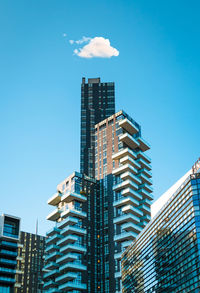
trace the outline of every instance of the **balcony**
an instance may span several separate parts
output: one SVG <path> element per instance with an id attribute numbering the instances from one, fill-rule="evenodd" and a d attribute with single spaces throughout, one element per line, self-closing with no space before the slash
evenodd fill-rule
<path id="1" fill-rule="evenodd" d="M 133 167 L 133 166 L 129 164 L 124 164 L 126 165 L 123 165 L 113 170 L 112 173 L 114 175 L 118 175 L 128 171 L 128 172 L 132 172 L 133 174 L 137 174 L 137 169 Z"/>
<path id="2" fill-rule="evenodd" d="M 45 256 L 45 260 L 47 261 L 51 261 L 52 262 L 56 261 L 57 257 L 62 255 L 59 251 L 55 251 L 51 253 L 50 254 Z"/>
<path id="3" fill-rule="evenodd" d="M 131 122 L 131 121 L 126 118 L 124 119 L 119 122 L 119 126 L 121 126 L 124 130 L 128 132 L 132 135 L 138 133 L 136 132 L 140 132 L 139 131 L 138 127 Z"/>
<path id="4" fill-rule="evenodd" d="M 53 227 L 53 228 L 49 230 L 46 234 L 46 235 L 50 237 L 50 236 L 54 236 L 52 235 L 59 233 L 60 231 L 61 230 L 56 227 Z"/>
<path id="5" fill-rule="evenodd" d="M 139 158 L 138 160 L 137 158 L 137 162 L 141 165 L 141 168 L 146 168 L 149 172 L 152 168 L 151 165 L 141 158 Z"/>
<path id="6" fill-rule="evenodd" d="M 88 250 L 82 245 L 74 244 L 70 244 L 63 246 L 60 250 L 60 252 L 65 253 L 73 252 L 80 253 L 84 253 Z"/>
<path id="7" fill-rule="evenodd" d="M 138 158 L 142 158 L 144 160 L 149 164 L 151 164 L 151 160 L 144 152 L 140 151 L 137 153 Z"/>
<path id="8" fill-rule="evenodd" d="M 54 235 L 53 236 L 46 239 L 46 245 L 48 245 L 55 244 L 57 241 L 58 240 L 64 237 L 58 234 L 56 234 Z"/>
<path id="9" fill-rule="evenodd" d="M 54 262 L 51 262 L 47 264 L 44 266 L 45 271 L 46 270 L 52 270 L 58 268 L 58 264 Z"/>
<path id="10" fill-rule="evenodd" d="M 132 240 L 127 241 L 123 242 L 121 244 L 122 251 L 123 250 L 125 249 L 132 244 Z"/>
<path id="11" fill-rule="evenodd" d="M 54 251 L 59 249 L 59 246 L 54 244 L 53 244 L 51 245 L 50 245 L 45 248 L 45 252 L 47 253 L 51 253 L 54 252 Z"/>
<path id="12" fill-rule="evenodd" d="M 149 206 L 148 208 L 147 206 L 143 204 L 143 206 L 142 204 L 139 208 L 143 211 L 143 214 L 147 215 L 145 214 L 151 215 L 151 211 Z"/>
<path id="13" fill-rule="evenodd" d="M 134 149 L 138 147 L 139 147 L 140 144 L 139 143 L 137 140 L 127 133 L 125 133 L 119 136 L 120 141 L 126 144 L 129 148 Z"/>
<path id="14" fill-rule="evenodd" d="M 138 185 L 133 182 L 130 180 L 126 180 L 122 182 L 117 184 L 113 185 L 113 190 L 116 191 L 127 188 L 130 188 L 136 190 L 138 189 Z"/>
<path id="15" fill-rule="evenodd" d="M 137 175 L 141 178 L 141 179 L 143 183 L 147 183 L 148 185 L 152 185 L 152 180 L 145 175 L 146 174 L 141 173 Z"/>
<path id="16" fill-rule="evenodd" d="M 151 201 L 152 199 L 153 201 L 153 195 L 145 190 L 146 189 L 142 188 L 137 191 L 142 195 L 143 195 L 144 198 L 146 198 Z"/>
<path id="17" fill-rule="evenodd" d="M 135 206 L 139 206 L 139 201 L 131 197 L 126 197 L 122 196 L 122 198 L 118 200 L 113 202 L 113 206 L 115 207 L 119 207 L 130 204 L 130 205 Z"/>
<path id="18" fill-rule="evenodd" d="M 140 184 L 140 188 L 147 190 L 146 191 L 150 193 L 153 192 L 153 188 L 148 184 L 144 183 L 141 185 Z"/>
<path id="19" fill-rule="evenodd" d="M 121 271 L 117 271 L 119 272 L 115 272 L 115 278 L 121 278 Z"/>
<path id="20" fill-rule="evenodd" d="M 150 147 L 149 143 L 145 141 L 141 136 L 140 138 L 139 136 L 138 141 L 140 145 L 139 148 L 140 146 L 140 148 L 143 152 L 149 150 L 150 148 Z"/>
<path id="21" fill-rule="evenodd" d="M 73 253 L 68 253 L 63 256 L 57 259 L 56 262 L 57 263 L 60 265 L 61 264 L 63 264 L 77 260 L 77 256 Z"/>
<path id="22" fill-rule="evenodd" d="M 67 235 L 67 236 L 62 238 L 62 239 L 57 242 L 57 245 L 62 246 L 64 246 L 70 243 L 73 243 L 77 241 L 78 239 L 78 237 L 74 235 Z"/>
<path id="23" fill-rule="evenodd" d="M 47 282 L 45 282 L 43 286 L 44 286 L 45 290 L 49 289 L 56 286 L 57 285 L 55 281 L 54 280 L 50 280 Z"/>
<path id="24" fill-rule="evenodd" d="M 74 282 L 66 282 L 68 283 L 64 283 L 64 284 L 59 286 L 59 290 L 64 290 L 68 292 L 68 291 L 75 290 L 77 291 L 78 290 L 82 291 L 83 290 L 85 291 L 87 289 L 87 285 L 85 284 Z"/>
<path id="25" fill-rule="evenodd" d="M 134 207 L 130 205 L 127 205 L 122 208 L 122 212 L 126 214 L 128 213 L 138 216 L 138 217 L 143 216 L 143 212 L 142 212 L 137 208 Z"/>
<path id="26" fill-rule="evenodd" d="M 77 278 L 78 274 L 77 273 L 69 272 L 64 274 L 63 274 L 56 278 L 55 280 L 58 284 L 62 284 L 66 282 L 67 281 L 69 281 Z"/>
<path id="27" fill-rule="evenodd" d="M 63 195 L 61 199 L 63 201 L 67 203 L 69 203 L 73 201 L 74 200 L 75 200 L 79 202 L 83 202 L 87 201 L 87 198 L 83 195 L 73 192 L 68 192 L 68 193 Z"/>
<path id="28" fill-rule="evenodd" d="M 133 223 L 125 223 L 127 224 L 124 224 L 120 227 L 124 230 L 127 231 L 136 232 L 134 233 L 138 234 L 142 231 L 142 227 Z"/>
<path id="29" fill-rule="evenodd" d="M 136 191 L 130 188 L 127 188 L 123 190 L 122 189 L 121 194 L 126 197 L 127 196 L 129 196 L 137 200 L 142 200 L 142 196 Z"/>
<path id="30" fill-rule="evenodd" d="M 129 156 L 133 159 L 137 159 L 135 158 L 137 157 L 135 152 L 128 148 L 125 148 L 116 153 L 112 155 L 112 159 L 114 160 L 118 160 L 124 157 L 125 156 Z"/>
<path id="31" fill-rule="evenodd" d="M 72 216 L 73 217 L 77 217 L 82 219 L 87 217 L 87 214 L 84 212 L 80 210 L 74 208 L 70 208 L 66 210 L 61 213 L 61 217 L 64 218 Z"/>
<path id="32" fill-rule="evenodd" d="M 55 209 L 54 211 L 49 214 L 46 218 L 48 220 L 53 221 L 57 221 L 59 219 L 61 211 L 59 209 Z"/>
<path id="33" fill-rule="evenodd" d="M 55 277 L 59 272 L 59 270 L 57 269 L 53 269 L 55 270 L 51 270 L 45 273 L 44 272 L 43 278 L 46 279 L 53 276 Z"/>
<path id="34" fill-rule="evenodd" d="M 57 192 L 58 193 L 56 193 L 46 202 L 50 205 L 57 206 L 61 200 L 61 196 L 62 194 Z"/>
<path id="35" fill-rule="evenodd" d="M 115 217 L 114 220 L 114 224 L 118 224 L 118 225 L 129 222 L 132 222 L 138 224 L 136 223 L 140 223 L 140 221 L 139 217 L 138 217 L 134 215 L 129 213 L 130 214 L 127 214 Z"/>
<path id="36" fill-rule="evenodd" d="M 120 164 L 128 164 L 132 165 L 135 169 L 139 169 L 141 167 L 139 163 L 135 160 L 133 159 L 129 156 L 126 156 L 120 159 Z"/>
<path id="37" fill-rule="evenodd" d="M 75 271 L 80 272 L 85 271 L 87 270 L 87 266 L 84 265 L 79 263 L 73 262 L 69 262 L 71 263 L 68 263 L 64 265 L 60 266 L 59 270 L 61 271 L 59 272 L 66 271 Z"/>
<path id="38" fill-rule="evenodd" d="M 78 219 L 73 217 L 68 217 L 64 220 L 63 220 L 57 224 L 57 227 L 60 229 L 62 229 L 69 225 L 73 225 L 78 223 Z"/>
<path id="39" fill-rule="evenodd" d="M 135 240 L 136 236 L 137 238 L 138 233 L 132 232 L 124 232 L 118 235 L 115 235 L 114 237 L 114 241 L 119 242 L 128 241 L 132 240 L 131 241 Z"/>
<path id="40" fill-rule="evenodd" d="M 130 172 L 126 172 L 122 174 L 121 173 L 120 178 L 123 180 L 130 180 L 134 182 L 136 185 L 137 183 L 137 185 L 142 183 L 142 180 L 141 179 Z"/>
<path id="41" fill-rule="evenodd" d="M 152 173 L 146 169 L 144 168 L 140 170 L 139 174 L 143 174 L 149 178 L 152 178 Z"/>
<path id="42" fill-rule="evenodd" d="M 61 235 L 65 236 L 70 234 L 74 234 L 77 235 L 82 236 L 86 235 L 87 232 L 86 229 L 80 227 L 70 226 L 69 224 L 69 226 L 61 231 Z"/>

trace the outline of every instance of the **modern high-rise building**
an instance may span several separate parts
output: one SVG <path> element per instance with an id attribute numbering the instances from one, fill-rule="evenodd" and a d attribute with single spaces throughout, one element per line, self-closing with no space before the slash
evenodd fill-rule
<path id="1" fill-rule="evenodd" d="M 112 82 L 101 83 L 100 78 L 89 78 L 87 84 L 83 77 L 81 87 L 81 130 L 80 163 L 80 172 L 94 178 L 95 177 L 94 170 L 94 161 L 95 139 L 95 130 L 94 126 L 98 123 L 111 115 L 115 113 L 115 90 L 114 83 Z"/>
<path id="2" fill-rule="evenodd" d="M 55 206 L 55 210 L 46 218 L 49 220 L 55 222 L 55 226 L 47 233 L 46 246 L 46 253 L 45 260 L 46 264 L 44 268 L 44 286 L 45 292 L 95 292 L 97 273 L 96 269 L 98 261 L 97 256 L 97 252 L 98 248 L 96 244 L 97 234 L 97 227 L 100 223 L 96 223 L 97 208 L 97 204 L 96 200 L 99 195 L 99 186 L 95 179 L 90 178 L 77 172 L 75 172 L 58 185 L 56 194 L 47 201 L 49 205 Z"/>
<path id="3" fill-rule="evenodd" d="M 43 271 L 42 271 L 44 264 L 45 237 L 36 234 L 20 231 L 20 237 L 19 241 L 20 245 L 18 248 L 18 258 L 22 259 L 18 262 L 17 266 L 16 279 L 17 283 L 20 284 L 15 290 L 15 293 L 39 293 L 43 292 Z"/>
<path id="4" fill-rule="evenodd" d="M 14 293 L 14 290 L 16 282 L 15 277 L 17 264 L 18 246 L 20 227 L 20 218 L 12 216 L 5 214 L 4 214 L 0 216 L 0 292 L 3 293 Z"/>
<path id="5" fill-rule="evenodd" d="M 153 198 L 152 194 L 151 165 L 151 159 L 144 153 L 151 148 L 141 135 L 141 126 L 122 110 L 115 114 L 95 125 L 95 173 L 96 179 L 100 181 L 100 195 L 98 199 L 100 222 L 101 223 L 99 233 L 101 241 L 99 244 L 99 255 L 98 284 L 99 292 L 121 292 L 121 264 L 120 259 L 123 251 L 136 237 L 150 220 L 150 205 Z"/>
<path id="6" fill-rule="evenodd" d="M 122 256 L 122 281 L 123 293 L 135 292 L 140 293 L 162 292 L 179 293 L 196 293 L 200 292 L 200 198 L 200 158 L 195 164 L 192 169 L 161 197 L 158 201 L 154 203 L 153 210 L 156 211 L 154 217 L 139 235 L 135 241 L 126 250 Z"/>
<path id="7" fill-rule="evenodd" d="M 99 79 L 89 79 L 87 85 L 84 78 L 82 82 L 81 107 L 81 173 L 74 173 L 57 186 L 57 193 L 47 203 L 57 208 L 46 218 L 55 222 L 55 227 L 47 233 L 44 282 L 44 287 L 47 292 L 67 292 L 110 293 L 121 292 L 121 264 L 120 259 L 123 251 L 137 236 L 150 220 L 150 205 L 152 200 L 151 161 L 145 152 L 151 148 L 141 135 L 141 126 L 123 111 L 115 112 L 114 83 L 101 83 Z"/>

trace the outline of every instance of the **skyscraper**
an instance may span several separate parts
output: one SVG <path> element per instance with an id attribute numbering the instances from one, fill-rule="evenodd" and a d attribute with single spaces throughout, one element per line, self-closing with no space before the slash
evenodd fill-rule
<path id="1" fill-rule="evenodd" d="M 141 135 L 141 126 L 122 110 L 108 118 L 95 125 L 95 176 L 100 182 L 100 195 L 98 199 L 97 206 L 99 206 L 100 224 L 101 222 L 99 233 L 102 242 L 96 244 L 99 245 L 99 269 L 97 270 L 99 279 L 99 292 L 121 292 L 121 263 L 120 259 L 123 251 L 136 237 L 150 220 L 150 206 L 153 198 L 152 194 L 151 165 L 151 160 L 145 153 L 150 147 Z"/>
<path id="2" fill-rule="evenodd" d="M 14 293 L 14 288 L 16 283 L 15 276 L 17 264 L 17 259 L 18 251 L 17 253 L 18 246 L 20 227 L 20 218 L 12 216 L 5 214 L 4 214 L 0 216 L 0 292 L 5 293 L 9 292 L 10 293 Z"/>
<path id="3" fill-rule="evenodd" d="M 127 248 L 122 257 L 122 283 L 123 293 L 136 292 L 140 293 L 147 292 L 169 292 L 173 293 L 182 292 L 186 292 L 195 293 L 200 292 L 200 280 L 199 276 L 200 264 L 200 188 L 200 159 L 185 176 L 154 203 L 154 210 L 158 209 L 154 217 L 138 236 L 131 246 Z"/>
<path id="4" fill-rule="evenodd" d="M 95 135 L 95 130 L 94 126 L 98 123 L 111 115 L 115 113 L 115 90 L 114 83 L 112 82 L 101 83 L 100 78 L 89 78 L 87 84 L 83 77 L 81 87 L 81 145 L 80 151 L 80 172 L 94 178 L 95 177 L 94 170 L 94 163 Z"/>

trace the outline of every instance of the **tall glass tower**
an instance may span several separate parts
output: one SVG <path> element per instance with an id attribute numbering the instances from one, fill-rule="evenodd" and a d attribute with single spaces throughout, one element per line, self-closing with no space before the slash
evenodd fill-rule
<path id="1" fill-rule="evenodd" d="M 80 163 L 80 172 L 85 174 L 91 177 L 95 177 L 94 166 L 95 139 L 95 125 L 115 113 L 115 90 L 114 83 L 112 82 L 101 83 L 100 78 L 89 78 L 87 83 L 85 82 L 85 78 L 82 78 L 81 93 L 81 140 Z"/>

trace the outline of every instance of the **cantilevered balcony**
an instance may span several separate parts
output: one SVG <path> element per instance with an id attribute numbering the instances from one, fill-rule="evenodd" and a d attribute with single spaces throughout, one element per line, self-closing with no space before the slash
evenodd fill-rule
<path id="1" fill-rule="evenodd" d="M 57 245 L 61 246 L 59 247 L 64 246 L 68 244 L 76 242 L 78 240 L 78 236 L 72 235 L 68 235 L 64 237 L 57 242 Z"/>
<path id="2" fill-rule="evenodd" d="M 55 244 L 50 245 L 46 246 L 45 251 L 46 253 L 50 253 L 54 252 L 54 251 L 59 249 L 59 246 Z"/>
<path id="3" fill-rule="evenodd" d="M 143 197 L 149 199 L 149 200 L 153 200 L 153 195 L 145 190 L 144 188 L 140 188 L 138 191 Z"/>
<path id="4" fill-rule="evenodd" d="M 46 239 L 46 245 L 49 245 L 47 246 L 54 244 L 56 244 L 57 240 L 58 240 L 62 238 L 64 237 L 59 234 L 56 234 Z"/>
<path id="5" fill-rule="evenodd" d="M 152 180 L 149 178 L 143 173 L 139 173 L 138 175 L 141 179 L 143 183 L 147 183 L 148 185 L 152 185 Z"/>
<path id="6" fill-rule="evenodd" d="M 57 227 L 60 229 L 62 229 L 69 225 L 73 225 L 78 223 L 78 219 L 73 217 L 67 217 L 67 218 L 62 220 L 62 221 L 57 224 Z"/>
<path id="7" fill-rule="evenodd" d="M 48 237 L 53 236 L 55 234 L 59 233 L 60 231 L 61 230 L 56 227 L 53 227 L 53 228 L 49 230 L 46 234 Z"/>
<path id="8" fill-rule="evenodd" d="M 128 148 L 125 148 L 112 155 L 112 159 L 114 160 L 118 160 L 124 157 L 125 156 L 129 156 L 133 159 L 136 159 L 137 157 L 136 153 L 132 150 L 127 147 Z"/>
<path id="9" fill-rule="evenodd" d="M 60 291 L 61 290 L 66 290 L 64 291 L 63 292 L 67 291 L 66 292 L 74 290 L 78 291 L 76 290 L 83 291 L 81 290 L 86 291 L 87 287 L 87 285 L 85 284 L 74 282 L 68 282 L 66 283 L 65 283 L 61 285 L 58 287 Z"/>
<path id="10" fill-rule="evenodd" d="M 81 202 L 83 202 L 87 201 L 87 200 L 86 196 L 79 194 L 75 192 L 68 192 L 62 196 L 61 200 L 67 203 L 72 202 L 74 200 Z"/>
<path id="11" fill-rule="evenodd" d="M 126 205 L 122 208 L 122 212 L 126 214 L 128 213 L 138 216 L 138 217 L 143 216 L 143 212 L 142 212 L 137 208 L 134 207 L 130 205 Z"/>
<path id="12" fill-rule="evenodd" d="M 138 234 L 142 231 L 142 227 L 133 223 L 126 223 L 122 225 L 121 228 L 126 231 L 129 231 L 134 232 Z"/>
<path id="13" fill-rule="evenodd" d="M 43 285 L 45 290 L 47 290 L 51 288 L 53 288 L 58 285 L 57 284 L 54 280 L 49 280 L 49 281 L 44 283 L 44 285 Z"/>
<path id="14" fill-rule="evenodd" d="M 126 180 L 122 182 L 114 185 L 113 188 L 114 191 L 116 191 L 126 188 L 130 188 L 136 190 L 138 189 L 138 185 L 133 182 L 130 180 Z"/>
<path id="15" fill-rule="evenodd" d="M 143 204 L 138 208 L 142 209 L 140 210 L 144 212 L 143 213 L 145 216 L 146 214 L 151 215 L 151 211 L 149 206 L 148 208 L 147 206 Z"/>
<path id="16" fill-rule="evenodd" d="M 65 236 L 70 234 L 74 234 L 77 235 L 82 236 L 86 235 L 87 232 L 86 229 L 79 227 L 77 227 L 69 225 L 69 226 L 61 231 L 61 235 Z"/>
<path id="17" fill-rule="evenodd" d="M 61 196 L 62 194 L 58 192 L 56 193 L 46 202 L 50 205 L 57 206 L 58 204 L 61 200 Z"/>
<path id="18" fill-rule="evenodd" d="M 66 281 L 70 281 L 77 278 L 78 276 L 78 274 L 73 272 L 69 272 L 64 274 L 63 274 L 57 277 L 55 280 L 58 284 L 62 284 L 68 282 Z"/>
<path id="19" fill-rule="evenodd" d="M 148 144 L 142 137 L 138 137 L 138 141 L 140 145 L 139 146 L 140 148 L 143 152 L 149 150 L 150 148 L 149 142 Z"/>
<path id="20" fill-rule="evenodd" d="M 135 240 L 135 239 L 137 236 L 139 234 L 131 231 L 129 232 L 124 232 L 120 234 L 114 236 L 114 241 L 119 242 L 127 241 L 132 240 L 132 241 Z"/>
<path id="21" fill-rule="evenodd" d="M 138 153 L 137 151 L 137 156 L 138 158 L 142 158 L 144 160 L 149 164 L 151 164 L 151 158 L 148 157 L 144 152 L 140 151 Z"/>
<path id="22" fill-rule="evenodd" d="M 60 252 L 65 253 L 75 252 L 76 253 L 84 253 L 88 250 L 86 250 L 85 246 L 76 244 L 68 244 L 64 246 L 60 249 Z"/>
<path id="23" fill-rule="evenodd" d="M 49 263 L 45 265 L 44 269 L 46 270 L 50 270 L 53 269 L 51 270 L 58 268 L 58 264 L 55 262 L 49 262 Z"/>
<path id="24" fill-rule="evenodd" d="M 129 134 L 127 133 L 125 133 L 119 136 L 120 141 L 126 144 L 129 148 L 134 149 L 138 147 L 139 147 L 139 142 Z"/>
<path id="25" fill-rule="evenodd" d="M 61 216 L 62 218 L 71 217 L 69 216 L 73 217 L 77 217 L 82 219 L 87 217 L 87 214 L 84 212 L 80 210 L 74 208 L 70 208 L 66 210 L 61 213 Z"/>
<path id="26" fill-rule="evenodd" d="M 149 172 L 152 168 L 151 165 L 141 158 L 139 158 L 138 160 L 137 158 L 137 162 L 141 165 L 141 168 L 146 168 Z"/>
<path id="27" fill-rule="evenodd" d="M 53 276 L 53 277 L 57 275 L 59 273 L 59 269 L 57 268 L 58 269 L 51 270 L 43 274 L 43 278 L 46 279 Z"/>
<path id="28" fill-rule="evenodd" d="M 121 278 L 122 274 L 121 276 L 121 271 L 117 271 L 119 272 L 115 272 L 115 276 L 116 280 L 117 278 Z M 117 291 L 117 293 L 118 293 L 118 292 Z"/>
<path id="29" fill-rule="evenodd" d="M 135 169 L 139 169 L 141 167 L 139 163 L 134 159 L 129 156 L 126 156 L 120 159 L 120 164 L 128 164 L 132 165 Z"/>
<path id="30" fill-rule="evenodd" d="M 67 272 L 65 271 L 75 271 L 80 272 L 78 271 L 82 272 L 87 270 L 87 266 L 84 265 L 80 263 L 73 262 L 69 262 L 69 263 L 63 265 L 59 267 L 59 271 L 62 273 L 63 271 Z"/>
<path id="31" fill-rule="evenodd" d="M 114 220 L 114 224 L 118 224 L 118 225 L 129 222 L 132 222 L 138 224 L 136 223 L 140 223 L 140 218 L 130 213 L 127 214 L 115 217 Z"/>
<path id="32" fill-rule="evenodd" d="M 64 255 L 56 260 L 56 263 L 60 264 L 58 265 L 63 264 L 77 260 L 77 256 L 73 253 L 68 253 Z"/>
<path id="33" fill-rule="evenodd" d="M 142 183 L 142 180 L 130 172 L 128 172 L 128 171 L 120 175 L 120 178 L 123 180 L 128 180 L 128 179 L 132 181 L 136 184 L 137 184 L 137 185 Z"/>
<path id="34" fill-rule="evenodd" d="M 132 244 L 132 240 L 127 241 L 123 242 L 122 241 L 121 246 L 122 250 L 126 249 L 128 246 Z"/>
<path id="35" fill-rule="evenodd" d="M 60 210 L 57 208 L 49 214 L 46 218 L 48 220 L 53 221 L 57 221 L 58 220 L 60 216 L 61 210 Z"/>
<path id="36" fill-rule="evenodd" d="M 125 165 L 120 166 L 112 171 L 113 176 L 114 175 L 118 175 L 128 171 L 128 172 L 132 172 L 133 174 L 137 174 L 137 169 L 132 166 L 133 165 L 127 164 L 123 164 Z"/>
<path id="37" fill-rule="evenodd" d="M 140 188 L 144 189 L 148 192 L 153 192 L 153 188 L 148 184 L 146 183 L 142 183 L 144 184 L 140 185 Z"/>
<path id="38" fill-rule="evenodd" d="M 119 126 L 121 126 L 124 130 L 128 132 L 132 135 L 138 133 L 136 132 L 140 132 L 139 131 L 138 127 L 131 122 L 131 121 L 126 118 L 124 119 L 119 122 Z"/>
<path id="39" fill-rule="evenodd" d="M 142 168 L 139 172 L 138 174 L 142 173 L 149 178 L 152 178 L 152 172 L 151 172 L 144 168 Z"/>
<path id="40" fill-rule="evenodd" d="M 121 259 L 123 252 L 121 251 L 114 254 L 114 259 L 119 260 Z"/>
<path id="41" fill-rule="evenodd" d="M 125 196 L 125 197 L 129 196 L 137 200 L 142 200 L 142 198 L 141 194 L 138 193 L 138 191 L 136 191 L 131 188 L 127 188 L 121 191 L 121 195 Z"/>
<path id="42" fill-rule="evenodd" d="M 52 262 L 56 261 L 54 262 L 56 262 L 57 257 L 62 256 L 62 252 L 61 254 L 59 251 L 55 251 L 51 253 L 50 254 L 45 256 L 45 261 Z"/>
<path id="43" fill-rule="evenodd" d="M 122 196 L 122 198 L 113 202 L 113 206 L 116 207 L 120 207 L 126 205 L 130 205 L 128 204 L 135 206 L 139 206 L 139 201 L 131 197 L 126 197 Z"/>

